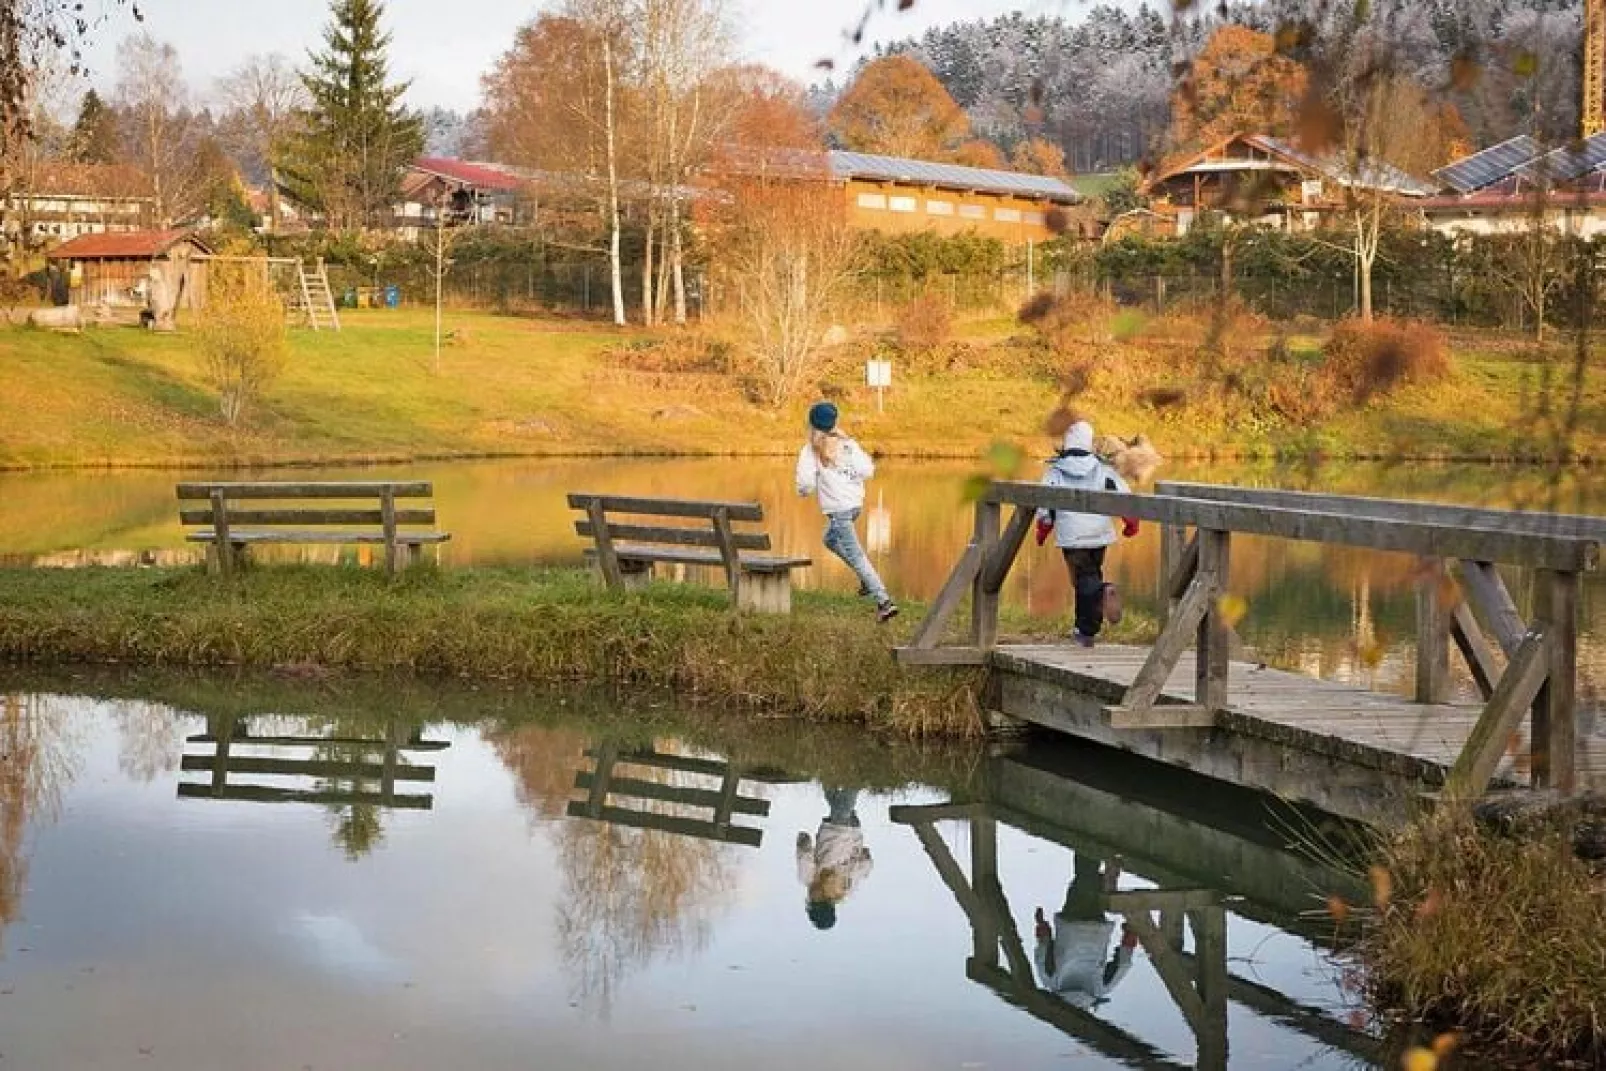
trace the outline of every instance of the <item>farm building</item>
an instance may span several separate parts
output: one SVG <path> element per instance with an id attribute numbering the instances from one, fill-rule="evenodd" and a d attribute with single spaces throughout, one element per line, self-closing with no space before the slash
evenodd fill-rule
<path id="1" fill-rule="evenodd" d="M 0 247 L 8 256 L 33 254 L 83 235 L 134 230 L 147 225 L 154 206 L 149 177 L 131 166 L 50 162 L 23 169 L 18 186 L 5 200 L 5 230 L 0 235 Z"/>
<path id="2" fill-rule="evenodd" d="M 164 312 L 204 307 L 208 247 L 189 230 L 171 229 L 85 235 L 54 248 L 47 255 L 53 264 L 65 266 L 69 277 L 68 302 L 84 307 L 151 308 L 161 324 Z"/>
<path id="3" fill-rule="evenodd" d="M 768 176 L 790 182 L 830 184 L 840 190 L 846 221 L 851 228 L 896 233 L 928 231 L 944 234 L 974 232 L 1015 246 L 1048 240 L 1067 230 L 1067 213 L 1085 199 L 1062 179 L 912 159 L 841 151 L 774 149 L 753 152 L 730 152 L 722 160 L 720 170 L 728 176 Z M 712 183 L 717 187 L 721 178 L 716 173 Z"/>

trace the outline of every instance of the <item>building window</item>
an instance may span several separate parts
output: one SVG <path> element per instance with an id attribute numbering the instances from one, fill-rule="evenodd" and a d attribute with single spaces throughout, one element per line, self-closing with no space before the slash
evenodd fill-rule
<path id="1" fill-rule="evenodd" d="M 996 222 L 1018 223 L 1021 219 L 1021 213 L 1018 209 L 1003 207 L 999 207 L 994 209 L 993 217 Z"/>
<path id="2" fill-rule="evenodd" d="M 962 204 L 959 209 L 960 218 L 978 220 L 986 218 L 986 210 L 984 206 L 972 204 Z"/>
<path id="3" fill-rule="evenodd" d="M 935 216 L 952 216 L 954 212 L 954 206 L 953 202 L 942 200 L 926 200 L 926 213 Z"/>
<path id="4" fill-rule="evenodd" d="M 857 202 L 858 207 L 865 209 L 881 210 L 887 208 L 887 200 L 884 194 L 877 193 L 858 193 Z"/>
<path id="5" fill-rule="evenodd" d="M 911 213 L 917 211 L 917 201 L 915 197 L 909 196 L 893 196 L 889 198 L 890 211 L 896 212 Z"/>
<path id="6" fill-rule="evenodd" d="M 1043 226 L 1046 220 L 1045 213 L 1038 211 L 1025 211 L 1022 217 L 1025 223 L 1037 226 Z"/>

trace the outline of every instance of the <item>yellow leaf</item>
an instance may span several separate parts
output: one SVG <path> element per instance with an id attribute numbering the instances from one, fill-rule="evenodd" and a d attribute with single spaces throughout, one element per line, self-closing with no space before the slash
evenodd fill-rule
<path id="1" fill-rule="evenodd" d="M 1513 70 L 1516 75 L 1523 78 L 1532 77 L 1538 70 L 1538 57 L 1533 51 L 1523 50 L 1516 55 L 1513 65 Z"/>
<path id="2" fill-rule="evenodd" d="M 995 441 L 989 446 L 986 457 L 995 478 L 1004 479 L 1012 479 L 1017 475 L 1025 459 L 1024 452 L 1020 446 L 1011 442 Z"/>
<path id="3" fill-rule="evenodd" d="M 1343 923 L 1348 917 L 1350 910 L 1349 904 L 1342 898 L 1336 895 L 1331 895 L 1327 902 L 1328 911 L 1337 923 Z"/>
<path id="4" fill-rule="evenodd" d="M 984 473 L 976 473 L 966 478 L 962 486 L 962 501 L 969 503 L 977 502 L 987 491 L 992 481 L 990 476 Z"/>
<path id="5" fill-rule="evenodd" d="M 1229 627 L 1236 628 L 1246 615 L 1248 610 L 1248 602 L 1239 595 L 1228 594 L 1221 597 L 1217 603 L 1217 608 Z"/>
<path id="6" fill-rule="evenodd" d="M 1439 1057 L 1432 1050 L 1417 1046 L 1407 1050 L 1402 1058 L 1401 1066 L 1404 1071 L 1435 1071 L 1439 1066 Z"/>
<path id="7" fill-rule="evenodd" d="M 1453 1031 L 1440 1034 L 1433 1040 L 1432 1049 L 1441 1059 L 1447 1056 L 1458 1047 L 1461 1035 Z"/>
<path id="8" fill-rule="evenodd" d="M 1387 908 L 1392 896 L 1392 877 L 1388 870 L 1381 866 L 1375 865 L 1369 869 L 1369 876 L 1373 892 L 1375 906 L 1380 910 Z"/>

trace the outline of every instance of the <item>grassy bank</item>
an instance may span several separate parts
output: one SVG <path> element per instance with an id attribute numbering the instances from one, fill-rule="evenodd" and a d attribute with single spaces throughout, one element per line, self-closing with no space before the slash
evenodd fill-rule
<path id="1" fill-rule="evenodd" d="M 0 570 L 0 660 L 49 664 L 118 662 L 155 666 L 239 666 L 315 675 L 333 671 L 438 675 L 481 681 L 579 682 L 663 688 L 684 699 L 776 715 L 852 723 L 907 736 L 977 736 L 982 731 L 976 700 L 978 674 L 962 671 L 902 671 L 889 658 L 889 646 L 913 629 L 922 609 L 911 605 L 892 627 L 878 627 L 864 603 L 844 596 L 796 592 L 794 613 L 783 617 L 733 614 L 724 592 L 692 585 L 660 584 L 643 593 L 607 594 L 580 570 L 415 570 L 393 583 L 371 569 L 284 566 L 250 570 L 231 583 L 207 576 L 198 568 L 162 570 Z M 1146 627 L 1132 614 L 1122 631 Z"/>
<path id="2" fill-rule="evenodd" d="M 791 452 L 807 398 L 779 412 L 756 402 L 746 377 L 720 370 L 723 350 L 672 332 L 653 335 L 583 322 L 542 320 L 453 311 L 447 322 L 455 336 L 435 369 L 430 316 L 419 310 L 352 310 L 340 334 L 294 331 L 285 373 L 238 430 L 222 425 L 191 337 L 109 327 L 67 337 L 23 328 L 0 328 L 0 397 L 25 418 L 0 424 L 0 467 L 302 463 L 512 455 L 669 453 L 746 454 Z M 1456 348 L 1456 371 L 1448 382 L 1406 389 L 1318 422 L 1271 420 L 1256 408 L 1195 399 L 1164 409 L 1118 400 L 1098 403 L 1100 426 L 1125 434 L 1146 431 L 1169 456 L 1273 456 L 1521 458 L 1534 450 L 1539 373 L 1522 347 L 1463 338 Z M 999 321 L 964 326 L 939 355 L 894 359 L 896 382 L 882 415 L 862 384 L 867 338 L 842 351 L 817 386 L 841 397 L 861 438 L 888 454 L 971 457 L 997 438 L 1034 442 L 1058 395 L 1063 368 L 1025 344 L 1022 327 Z M 1197 361 L 1197 342 L 1156 329 L 1116 344 L 1118 361 L 1141 377 L 1165 377 Z M 1606 391 L 1594 376 L 1585 390 L 1580 453 L 1599 453 Z"/>
<path id="3" fill-rule="evenodd" d="M 1372 878 L 1377 903 L 1367 919 L 1360 947 L 1369 992 L 1381 1011 L 1417 1031 L 1439 1036 L 1441 1049 L 1450 1036 L 1464 1034 L 1466 1045 L 1517 1066 L 1600 1067 L 1606 1060 L 1606 873 L 1574 855 L 1574 830 L 1561 819 L 1532 823 L 1510 835 L 1484 827 L 1463 807 L 1430 815 L 1384 841 Z"/>

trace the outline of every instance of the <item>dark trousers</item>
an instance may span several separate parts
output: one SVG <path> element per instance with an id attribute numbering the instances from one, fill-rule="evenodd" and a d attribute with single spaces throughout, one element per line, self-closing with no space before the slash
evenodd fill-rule
<path id="1" fill-rule="evenodd" d="M 1075 599 L 1075 627 L 1083 636 L 1094 637 L 1101 631 L 1103 624 L 1103 592 L 1105 584 L 1102 569 L 1107 547 L 1093 548 L 1067 548 L 1062 551 L 1072 581 Z"/>

